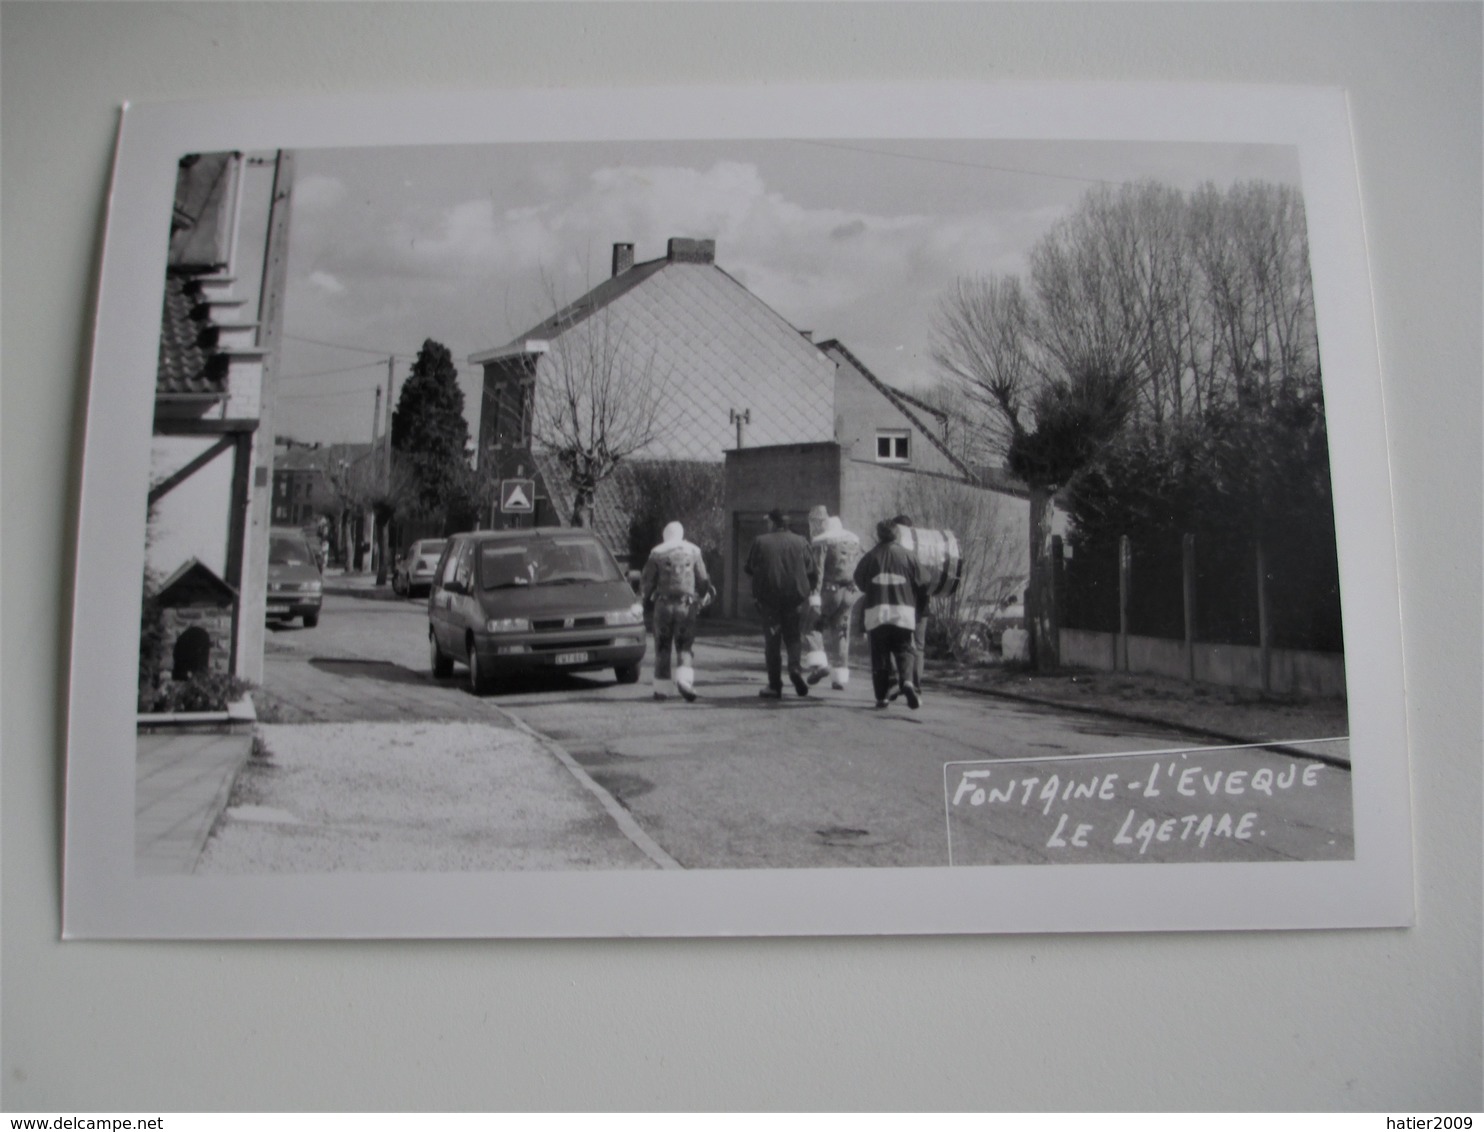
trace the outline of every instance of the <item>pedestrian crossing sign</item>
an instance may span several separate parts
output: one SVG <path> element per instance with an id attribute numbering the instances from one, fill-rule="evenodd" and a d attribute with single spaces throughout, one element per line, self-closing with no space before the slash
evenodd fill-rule
<path id="1" fill-rule="evenodd" d="M 534 511 L 534 481 L 529 479 L 507 479 L 501 481 L 500 502 L 501 512 L 507 514 L 528 514 Z"/>

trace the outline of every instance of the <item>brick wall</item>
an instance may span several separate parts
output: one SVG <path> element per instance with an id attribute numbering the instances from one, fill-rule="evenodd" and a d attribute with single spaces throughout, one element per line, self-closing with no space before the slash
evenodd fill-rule
<path id="1" fill-rule="evenodd" d="M 164 609 L 163 614 L 165 631 L 160 660 L 162 673 L 167 675 L 173 670 L 173 658 L 176 641 L 187 629 L 198 626 L 207 632 L 212 641 L 207 670 L 213 673 L 227 674 L 230 670 L 232 639 L 232 612 L 230 607 L 202 606 L 184 606 Z"/>

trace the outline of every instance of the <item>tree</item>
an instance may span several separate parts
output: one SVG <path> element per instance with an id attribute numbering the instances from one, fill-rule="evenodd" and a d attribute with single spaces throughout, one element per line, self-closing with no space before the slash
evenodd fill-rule
<path id="1" fill-rule="evenodd" d="M 448 347 L 428 338 L 423 344 L 400 393 L 392 421 L 391 449 L 402 457 L 414 480 L 417 504 L 427 513 L 442 513 L 454 497 L 470 434 L 464 415 L 464 399 Z"/>
<path id="2" fill-rule="evenodd" d="M 562 311 L 556 321 L 569 323 L 552 337 L 548 353 L 538 362 L 530 433 L 535 446 L 555 456 L 574 491 L 572 524 L 590 527 L 594 497 L 598 486 L 612 475 L 621 462 L 641 452 L 662 435 L 661 414 L 669 389 L 669 376 L 657 364 L 654 345 L 640 341 L 608 307 L 585 318 Z"/>
<path id="3" fill-rule="evenodd" d="M 1025 603 L 1033 663 L 1044 671 L 1060 662 L 1052 606 L 1050 559 L 1052 499 L 1120 429 L 1129 412 L 1134 390 L 1127 337 L 1073 325 L 1079 318 L 1076 296 L 1102 289 L 1104 269 L 1095 253 L 1075 254 L 1058 250 L 1040 262 L 1053 264 L 1038 274 L 1038 309 L 1033 310 L 1016 279 L 1001 277 L 962 281 L 941 310 L 933 356 L 942 370 L 984 408 L 986 431 L 1006 455 L 1007 467 L 1029 487 L 1029 582 Z M 1078 262 L 1090 277 L 1078 276 Z"/>
<path id="4" fill-rule="evenodd" d="M 1261 531 L 1284 495 L 1305 494 L 1296 510 L 1311 517 L 1328 512 L 1328 472 L 1322 446 L 1305 439 L 1322 433 L 1322 401 L 1302 198 L 1292 188 L 1260 183 L 1239 184 L 1223 191 L 1208 184 L 1189 196 L 1153 181 L 1094 190 L 1031 251 L 1029 276 L 962 279 L 941 310 L 934 355 L 944 375 L 964 388 L 981 415 L 981 436 L 1031 488 L 1031 582 L 1026 603 L 1035 662 L 1042 667 L 1055 663 L 1046 563 L 1051 495 L 1064 491 L 1085 539 L 1110 514 L 1187 514 L 1191 498 L 1218 509 L 1226 528 Z M 1080 481 L 1095 473 L 1097 490 L 1077 490 Z M 1322 539 L 1327 524 L 1314 522 L 1312 538 Z M 1111 496 L 1129 492 L 1121 507 Z"/>
<path id="5" fill-rule="evenodd" d="M 373 450 L 352 461 L 336 462 L 326 469 L 326 476 L 337 497 L 348 511 L 370 512 L 373 517 L 374 537 L 378 550 L 377 585 L 386 585 L 390 548 L 390 523 L 418 502 L 418 479 L 406 457 L 395 453 L 389 466 L 382 451 Z"/>

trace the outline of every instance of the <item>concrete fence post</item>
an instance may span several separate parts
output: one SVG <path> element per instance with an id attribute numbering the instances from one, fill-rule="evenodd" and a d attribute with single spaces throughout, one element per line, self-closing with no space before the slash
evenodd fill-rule
<path id="1" fill-rule="evenodd" d="M 1260 540 L 1256 545 L 1257 595 L 1261 676 L 1262 690 L 1266 693 L 1271 691 L 1271 622 L 1267 581 L 1267 571 L 1264 546 Z"/>
<path id="2" fill-rule="evenodd" d="M 1117 670 L 1128 672 L 1129 668 L 1128 636 L 1129 632 L 1129 609 L 1131 585 L 1131 543 L 1128 535 L 1121 535 L 1119 543 L 1119 618 L 1118 659 Z"/>
<path id="3" fill-rule="evenodd" d="M 1193 682 L 1195 678 L 1194 649 L 1196 630 L 1195 622 L 1196 618 L 1195 541 L 1194 534 L 1187 533 L 1182 536 L 1182 576 L 1185 666 L 1187 679 Z"/>

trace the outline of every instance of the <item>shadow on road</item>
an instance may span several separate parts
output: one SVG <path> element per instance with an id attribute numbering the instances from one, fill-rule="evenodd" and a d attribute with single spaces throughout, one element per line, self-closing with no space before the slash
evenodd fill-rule
<path id="1" fill-rule="evenodd" d="M 427 685 L 433 682 L 429 674 L 416 672 L 390 662 L 372 660 L 317 658 L 308 660 L 311 667 L 335 676 L 377 680 L 382 682 L 400 684 Z"/>

